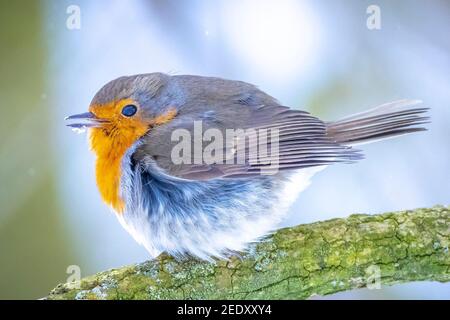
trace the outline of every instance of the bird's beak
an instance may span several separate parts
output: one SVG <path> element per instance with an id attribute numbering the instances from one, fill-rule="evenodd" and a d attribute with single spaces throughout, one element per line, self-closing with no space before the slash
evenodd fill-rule
<path id="1" fill-rule="evenodd" d="M 67 124 L 67 126 L 68 126 L 75 129 L 83 129 L 88 128 L 99 127 L 103 124 L 107 122 L 107 121 L 97 118 L 94 114 L 90 112 L 85 112 L 87 113 L 83 113 L 69 116 L 64 119 L 67 120 L 75 120 L 75 123 Z"/>

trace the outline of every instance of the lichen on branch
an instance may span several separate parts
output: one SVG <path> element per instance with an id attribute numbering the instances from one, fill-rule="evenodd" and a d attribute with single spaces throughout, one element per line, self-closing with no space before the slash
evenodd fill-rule
<path id="1" fill-rule="evenodd" d="M 262 241 L 251 246 L 248 251 L 237 256 L 211 263 L 192 259 L 177 260 L 164 254 L 152 261 L 102 272 L 73 283 L 60 284 L 45 299 L 304 299 L 316 295 L 325 295 L 361 287 L 387 285 L 422 280 L 446 282 L 450 280 L 450 207 L 437 206 L 430 208 L 373 215 L 354 214 L 344 219 L 335 219 L 279 230 Z"/>

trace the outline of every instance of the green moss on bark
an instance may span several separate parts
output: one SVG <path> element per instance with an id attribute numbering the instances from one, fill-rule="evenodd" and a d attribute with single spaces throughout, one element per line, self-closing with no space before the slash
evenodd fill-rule
<path id="1" fill-rule="evenodd" d="M 104 272 L 82 279 L 79 283 L 59 284 L 46 299 L 304 299 L 316 294 L 324 295 L 365 286 L 379 280 L 382 285 L 424 280 L 445 282 L 450 281 L 450 211 L 448 207 L 437 206 L 432 208 L 375 215 L 353 215 L 345 219 L 337 219 L 282 229 L 261 242 L 250 247 L 249 251 L 226 261 L 218 261 L 211 263 L 190 259 L 178 261 L 164 254 L 154 260 Z"/>

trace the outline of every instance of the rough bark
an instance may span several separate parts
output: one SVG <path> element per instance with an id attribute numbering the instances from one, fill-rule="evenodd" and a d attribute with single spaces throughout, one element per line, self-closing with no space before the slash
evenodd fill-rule
<path id="1" fill-rule="evenodd" d="M 450 281 L 450 207 L 438 206 L 431 208 L 374 215 L 355 214 L 343 219 L 336 219 L 282 229 L 251 247 L 248 252 L 232 257 L 228 261 L 204 262 L 192 259 L 178 261 L 166 255 L 162 255 L 155 260 L 103 272 L 74 283 L 59 284 L 46 299 L 303 299 L 316 295 L 325 295 L 369 285 L 376 286 L 378 280 L 384 285 L 423 280 L 445 282 Z"/>

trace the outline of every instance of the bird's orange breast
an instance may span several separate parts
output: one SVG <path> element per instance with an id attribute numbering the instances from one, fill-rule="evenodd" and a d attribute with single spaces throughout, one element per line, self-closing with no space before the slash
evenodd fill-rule
<path id="1" fill-rule="evenodd" d="M 147 132 L 143 129 L 122 129 L 116 136 L 112 137 L 101 129 L 96 128 L 91 130 L 90 140 L 91 146 L 97 156 L 96 165 L 96 180 L 101 196 L 106 203 L 115 209 L 118 213 L 122 212 L 125 206 L 123 200 L 120 195 L 120 185 L 122 173 L 122 163 L 123 157 L 128 149 L 134 144 L 137 139 Z"/>

